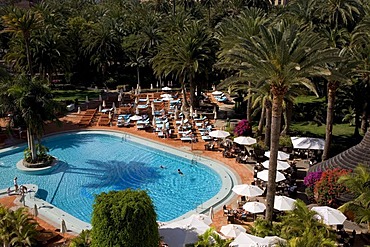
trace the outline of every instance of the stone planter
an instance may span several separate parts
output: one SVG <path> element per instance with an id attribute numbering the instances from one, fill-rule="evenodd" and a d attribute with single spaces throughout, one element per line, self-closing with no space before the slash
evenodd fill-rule
<path id="1" fill-rule="evenodd" d="M 56 159 L 54 156 L 53 158 L 44 162 L 32 163 L 27 162 L 24 158 L 22 161 L 23 161 L 23 166 L 29 168 L 42 168 L 47 167 L 52 165 Z"/>

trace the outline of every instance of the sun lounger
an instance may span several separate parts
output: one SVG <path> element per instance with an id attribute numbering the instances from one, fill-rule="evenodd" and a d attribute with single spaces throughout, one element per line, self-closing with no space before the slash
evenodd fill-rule
<path id="1" fill-rule="evenodd" d="M 201 138 L 202 136 L 202 140 L 207 141 L 213 140 L 213 138 L 208 135 L 202 135 Z"/>
<path id="2" fill-rule="evenodd" d="M 190 136 L 183 136 L 179 139 L 183 142 L 188 142 L 186 141 L 191 142 L 196 140 Z"/>

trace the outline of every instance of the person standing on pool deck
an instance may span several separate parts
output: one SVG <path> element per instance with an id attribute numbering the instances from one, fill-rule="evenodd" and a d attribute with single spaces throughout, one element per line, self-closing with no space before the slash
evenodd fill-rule
<path id="1" fill-rule="evenodd" d="M 14 182 L 15 192 L 19 191 L 18 190 L 18 186 L 17 177 L 15 177 L 13 181 Z"/>

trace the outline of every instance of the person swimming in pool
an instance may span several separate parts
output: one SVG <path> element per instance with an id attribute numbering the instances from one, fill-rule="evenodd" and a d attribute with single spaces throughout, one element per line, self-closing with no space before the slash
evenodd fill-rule
<path id="1" fill-rule="evenodd" d="M 160 164 L 160 168 L 163 169 L 166 167 L 162 165 L 161 166 Z"/>
<path id="2" fill-rule="evenodd" d="M 183 175 L 183 173 L 179 168 L 178 170 L 178 174 Z"/>

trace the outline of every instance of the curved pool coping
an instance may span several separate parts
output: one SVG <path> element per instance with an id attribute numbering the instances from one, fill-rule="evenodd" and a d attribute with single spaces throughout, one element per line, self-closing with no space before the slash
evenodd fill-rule
<path id="1" fill-rule="evenodd" d="M 48 173 L 53 171 L 58 165 L 59 160 L 58 159 L 54 157 L 55 158 L 52 163 L 53 164 L 44 167 L 34 168 L 32 168 L 24 166 L 23 159 L 17 162 L 16 166 L 19 171 L 30 174 L 35 175 L 40 175 Z"/>
<path id="2" fill-rule="evenodd" d="M 220 209 L 223 205 L 228 203 L 235 196 L 232 192 L 232 187 L 240 181 L 239 175 L 223 163 L 206 156 L 179 149 L 169 145 L 122 131 L 109 130 L 103 129 L 95 129 L 93 130 L 86 129 L 80 130 L 64 131 L 47 135 L 44 137 L 49 137 L 66 134 L 109 134 L 120 138 L 124 141 L 128 140 L 166 152 L 200 163 L 213 170 L 219 175 L 222 183 L 220 191 L 214 196 L 194 209 L 170 221 L 170 222 L 185 218 L 195 213 L 209 213 L 211 209 L 216 210 Z M 47 202 L 38 198 L 36 199 L 42 202 L 41 203 L 42 208 L 47 209 L 42 211 L 42 215 L 57 225 L 60 224 L 60 220 L 63 218 L 67 224 L 72 221 L 74 226 L 73 232 L 78 233 L 85 229 L 91 229 L 91 224 L 82 221 L 66 212 L 59 209 Z M 20 148 L 22 146 L 15 146 L 7 148 L 0 151 L 0 153 Z M 52 210 L 47 210 L 48 209 L 54 209 Z"/>

